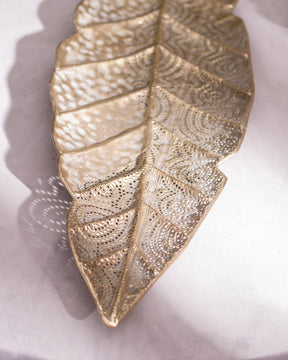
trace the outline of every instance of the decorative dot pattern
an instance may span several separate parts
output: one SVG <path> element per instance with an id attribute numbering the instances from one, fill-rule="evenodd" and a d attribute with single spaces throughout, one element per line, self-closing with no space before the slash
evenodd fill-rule
<path id="1" fill-rule="evenodd" d="M 227 178 L 218 168 L 219 164 L 238 150 L 245 132 L 254 90 L 251 69 L 247 34 L 242 21 L 231 13 L 237 0 L 83 0 L 77 8 L 75 16 L 76 33 L 58 46 L 55 72 L 51 80 L 51 92 L 54 108 L 53 136 L 59 155 L 59 175 L 74 199 L 68 215 L 68 234 L 77 264 L 94 298 L 104 322 L 110 326 L 116 326 L 127 314 L 186 247 L 224 186 Z"/>
<path id="2" fill-rule="evenodd" d="M 68 152 L 63 154 L 60 159 L 60 165 L 62 176 L 65 180 L 67 186 L 73 197 L 73 193 L 81 191 L 87 188 L 88 183 L 90 188 L 94 183 L 100 183 L 116 176 L 118 172 L 133 170 L 136 166 L 138 157 L 141 155 L 144 141 L 144 128 L 142 127 L 127 134 L 107 142 L 100 147 L 93 147 L 74 152 Z"/>
<path id="3" fill-rule="evenodd" d="M 159 15 L 159 11 L 155 11 L 139 18 L 112 24 L 102 24 L 101 27 L 95 26 L 82 29 L 77 33 L 66 40 L 61 44 L 58 50 L 58 60 L 57 64 L 66 66 L 92 62 L 98 62 L 131 55 L 153 45 L 155 36 L 157 29 L 157 24 Z"/>
<path id="4" fill-rule="evenodd" d="M 139 17 L 152 12 L 158 9 L 161 5 L 162 1 L 160 0 L 150 0 L 149 2 L 146 0 L 103 0 L 99 1 L 91 0 L 84 0 L 78 7 L 75 17 L 75 23 L 77 27 L 85 27 L 97 24 L 107 23 L 111 23 Z"/>

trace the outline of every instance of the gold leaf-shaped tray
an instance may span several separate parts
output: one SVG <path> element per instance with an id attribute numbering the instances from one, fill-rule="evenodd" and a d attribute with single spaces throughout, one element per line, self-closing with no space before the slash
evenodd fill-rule
<path id="1" fill-rule="evenodd" d="M 111 327 L 117 325 L 185 248 L 225 184 L 226 178 L 218 168 L 219 163 L 237 151 L 243 138 L 254 91 L 250 61 L 248 39 L 242 20 L 232 14 L 236 0 L 83 0 L 78 7 L 75 16 L 76 33 L 58 46 L 55 71 L 51 80 L 51 95 L 55 113 L 53 135 L 59 155 L 59 176 L 74 199 L 67 220 L 69 238 L 76 262 L 94 298 L 104 322 Z"/>

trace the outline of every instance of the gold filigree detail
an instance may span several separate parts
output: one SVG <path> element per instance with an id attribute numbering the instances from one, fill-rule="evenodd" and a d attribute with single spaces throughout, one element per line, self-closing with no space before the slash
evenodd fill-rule
<path id="1" fill-rule="evenodd" d="M 217 165 L 237 151 L 244 135 L 254 92 L 247 34 L 242 20 L 231 14 L 236 0 L 83 0 L 77 8 L 75 19 L 77 33 L 60 44 L 57 51 L 56 68 L 51 80 L 51 96 L 55 112 L 53 134 L 59 157 L 59 176 L 74 199 L 68 215 L 68 232 L 71 245 L 77 264 L 94 298 L 104 322 L 111 327 L 117 325 L 185 248 L 224 186 L 226 178 Z"/>

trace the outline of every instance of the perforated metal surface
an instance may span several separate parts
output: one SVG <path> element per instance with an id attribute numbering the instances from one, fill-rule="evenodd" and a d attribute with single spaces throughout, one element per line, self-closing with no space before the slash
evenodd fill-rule
<path id="1" fill-rule="evenodd" d="M 53 134 L 59 154 L 59 175 L 73 197 L 73 204 L 68 215 L 68 233 L 77 264 L 96 302 L 103 319 L 107 325 L 116 326 L 181 252 L 185 248 L 225 184 L 226 178 L 218 168 L 218 164 L 238 150 L 244 134 L 253 95 L 253 84 L 246 31 L 241 20 L 231 14 L 235 1 L 199 0 L 191 2 L 178 0 L 147 1 L 135 0 L 117 1 L 91 0 L 82 2 L 78 7 L 75 18 L 77 33 L 59 46 L 54 74 L 51 81 L 51 91 L 55 114 Z"/>

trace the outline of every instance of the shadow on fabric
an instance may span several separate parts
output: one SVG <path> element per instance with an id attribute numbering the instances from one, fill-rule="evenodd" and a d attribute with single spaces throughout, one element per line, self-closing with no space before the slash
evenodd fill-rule
<path id="1" fill-rule="evenodd" d="M 75 0 L 45 0 L 39 6 L 39 17 L 43 25 L 43 31 L 26 36 L 18 42 L 16 52 L 16 61 L 8 77 L 8 81 L 12 103 L 5 125 L 6 132 L 10 145 L 6 158 L 7 166 L 14 175 L 31 190 L 31 195 L 20 208 L 18 216 L 18 222 L 19 232 L 25 245 L 41 269 L 52 283 L 68 313 L 74 318 L 85 319 L 95 308 L 94 303 L 74 261 L 66 235 L 66 215 L 71 200 L 69 195 L 57 177 L 57 157 L 51 137 L 52 111 L 49 95 L 49 80 L 53 72 L 56 48 L 59 42 L 72 34 L 74 30 L 72 18 L 74 9 L 79 1 Z"/>

